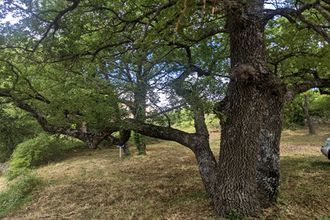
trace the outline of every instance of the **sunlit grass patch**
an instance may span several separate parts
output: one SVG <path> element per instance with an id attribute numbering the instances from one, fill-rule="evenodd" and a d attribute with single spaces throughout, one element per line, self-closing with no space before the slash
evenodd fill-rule
<path id="1" fill-rule="evenodd" d="M 0 191 L 3 191 L 5 188 L 7 184 L 6 185 L 6 181 L 4 177 L 0 176 Z"/>
<path id="2" fill-rule="evenodd" d="M 309 135 L 307 128 L 296 130 L 284 130 L 282 133 L 280 151 L 281 149 L 281 156 L 285 156 L 304 155 L 306 156 L 321 155 L 320 150 L 321 146 L 324 145 L 326 138 L 330 137 L 330 127 L 327 125 L 316 126 L 317 135 Z"/>
<path id="3" fill-rule="evenodd" d="M 309 135 L 308 133 L 308 129 L 306 128 L 301 129 L 297 130 L 284 130 L 282 133 L 281 142 L 286 144 L 293 145 L 316 145 L 318 146 L 324 144 L 326 138 L 330 137 L 330 130 L 329 125 L 324 125 L 322 126 L 316 126 L 316 135 Z"/>

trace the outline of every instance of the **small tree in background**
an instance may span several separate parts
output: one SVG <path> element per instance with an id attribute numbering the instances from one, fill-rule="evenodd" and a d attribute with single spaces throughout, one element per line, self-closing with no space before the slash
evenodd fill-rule
<path id="1" fill-rule="evenodd" d="M 285 127 L 292 128 L 296 126 L 308 126 L 309 134 L 312 135 L 316 133 L 314 125 L 317 123 L 326 122 L 329 120 L 330 116 L 329 112 L 330 106 L 330 96 L 320 94 L 319 90 L 309 90 L 309 91 L 298 95 L 293 101 L 287 104 L 284 110 L 284 119 Z"/>

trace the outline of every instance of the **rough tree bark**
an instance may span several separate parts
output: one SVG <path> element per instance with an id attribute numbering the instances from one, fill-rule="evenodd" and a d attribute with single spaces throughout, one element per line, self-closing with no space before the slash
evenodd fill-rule
<path id="1" fill-rule="evenodd" d="M 211 198 L 215 195 L 216 191 L 217 177 L 217 163 L 213 153 L 211 150 L 209 143 L 209 135 L 206 123 L 205 122 L 204 110 L 196 107 L 194 114 L 194 123 L 196 134 L 199 136 L 198 141 L 190 144 L 193 146 L 193 151 L 198 164 L 200 174 L 206 191 Z"/>
<path id="2" fill-rule="evenodd" d="M 265 110 L 262 126 L 259 137 L 260 141 L 259 145 L 259 149 L 257 165 L 257 184 L 258 188 L 260 205 L 263 207 L 268 207 L 274 203 L 277 199 L 280 182 L 280 152 L 279 147 L 281 134 L 282 122 L 283 97 L 282 93 L 268 93 L 267 107 Z"/>
<path id="3" fill-rule="evenodd" d="M 214 200 L 216 211 L 221 215 L 225 215 L 233 211 L 237 211 L 245 215 L 252 215 L 258 213 L 260 206 L 260 202 L 258 197 L 257 170 L 257 156 L 261 145 L 260 136 L 262 129 L 264 120 L 267 116 L 266 111 L 268 108 L 267 104 L 268 96 L 270 89 L 270 73 L 267 69 L 265 48 L 264 41 L 264 26 L 261 20 L 257 17 L 253 16 L 248 16 L 263 10 L 263 1 L 248 1 L 245 3 L 239 3 L 227 6 L 228 16 L 227 22 L 230 38 L 231 80 L 228 88 L 228 92 L 221 122 L 221 142 L 218 172 L 218 185 Z"/>

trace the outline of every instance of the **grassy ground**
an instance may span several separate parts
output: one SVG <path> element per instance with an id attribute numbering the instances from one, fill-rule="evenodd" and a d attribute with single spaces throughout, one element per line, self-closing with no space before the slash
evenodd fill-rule
<path id="1" fill-rule="evenodd" d="M 195 159 L 192 152 L 175 143 L 169 142 L 162 142 L 148 146 L 148 156 L 133 156 L 129 159 L 119 160 L 117 149 L 105 149 L 93 151 L 77 152 L 64 161 L 47 165 L 38 169 L 38 174 L 44 181 L 44 186 L 32 194 L 34 198 L 20 209 L 10 215 L 5 219 L 218 219 L 212 209 L 210 201 L 205 194 L 198 172 Z M 306 135 L 306 130 L 284 131 L 281 146 L 281 159 L 282 177 L 281 194 L 277 206 L 264 211 L 260 218 L 265 219 L 330 219 L 330 162 L 318 152 L 326 136 L 330 136 L 330 128 L 319 128 L 319 135 L 313 136 Z M 217 154 L 218 144 L 218 134 L 214 129 L 211 133 L 212 147 Z M 0 190 L 4 185 L 0 177 Z"/>
<path id="2" fill-rule="evenodd" d="M 28 172 L 23 175 L 22 175 L 9 183 L 8 188 L 7 186 L 5 190 L 0 191 L 0 218 L 1 218 L 16 210 L 23 204 L 28 201 L 31 197 L 31 192 L 35 190 L 36 187 L 40 186 L 41 182 L 39 178 L 32 172 Z"/>

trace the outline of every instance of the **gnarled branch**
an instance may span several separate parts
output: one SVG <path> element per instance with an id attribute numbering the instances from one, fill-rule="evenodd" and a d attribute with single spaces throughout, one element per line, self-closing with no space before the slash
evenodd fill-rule
<path id="1" fill-rule="evenodd" d="M 318 78 L 320 79 L 308 80 L 298 84 L 296 84 L 288 88 L 287 87 L 287 91 L 285 95 L 285 101 L 287 102 L 291 101 L 294 97 L 300 93 L 304 92 L 312 88 L 330 88 L 330 79 L 324 79 Z"/>

